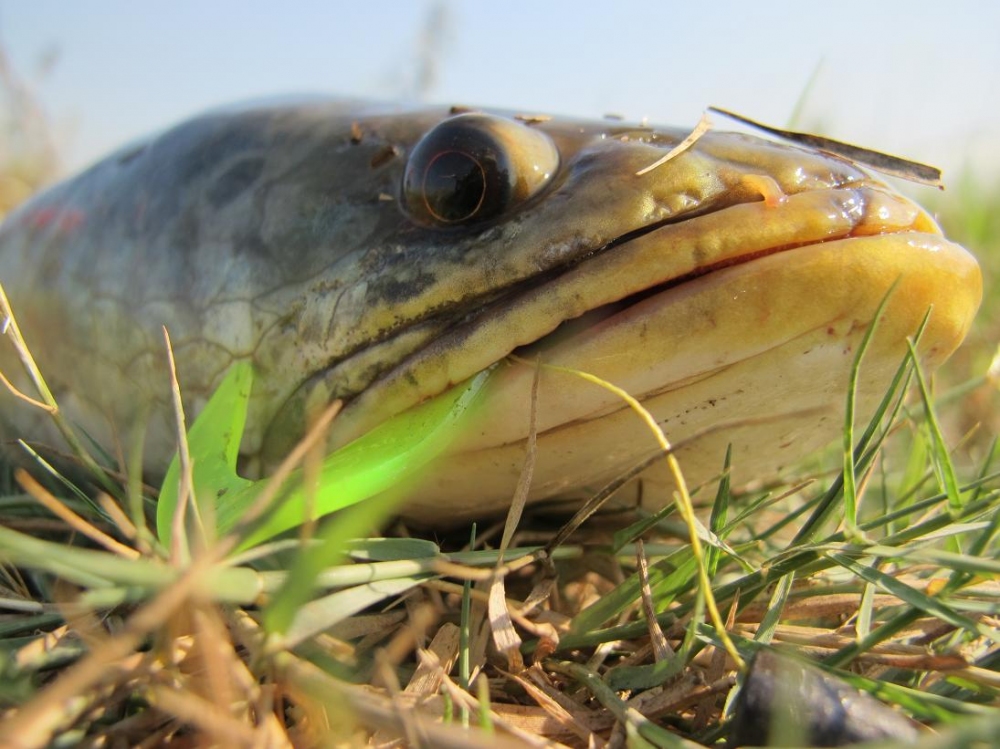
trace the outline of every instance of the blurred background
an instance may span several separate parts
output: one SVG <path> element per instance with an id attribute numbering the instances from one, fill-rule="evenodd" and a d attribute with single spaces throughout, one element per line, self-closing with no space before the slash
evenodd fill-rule
<path id="1" fill-rule="evenodd" d="M 596 4 L 567 0 L 541 1 L 433 0 L 371 3 L 316 0 L 282 3 L 230 0 L 147 3 L 111 0 L 70 3 L 53 0 L 0 1 L 0 35 L 8 60 L 46 117 L 61 171 L 78 169 L 120 144 L 208 107 L 248 98 L 302 92 L 325 92 L 373 98 L 406 98 L 591 116 L 613 113 L 669 124 L 694 124 L 706 105 L 722 106 L 778 126 L 792 124 L 944 167 L 946 179 L 968 168 L 984 175 L 1000 173 L 1000 3 L 943 3 L 938 0 L 839 0 L 835 3 L 768 0 L 701 3 L 666 0 Z"/>

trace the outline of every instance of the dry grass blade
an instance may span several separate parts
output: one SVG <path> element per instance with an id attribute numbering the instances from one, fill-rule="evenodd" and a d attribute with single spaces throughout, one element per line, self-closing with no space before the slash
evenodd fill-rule
<path id="1" fill-rule="evenodd" d="M 207 541 L 204 527 L 201 523 L 201 518 L 197 513 L 197 506 L 191 502 L 193 489 L 192 463 L 187 438 L 186 419 L 177 376 L 176 365 L 168 330 L 164 326 L 162 329 L 168 361 L 171 394 L 173 401 L 173 409 L 176 421 L 180 470 L 178 497 L 173 519 L 170 554 L 173 564 L 179 564 L 188 559 L 187 534 L 184 532 L 189 505 L 195 512 L 195 517 L 202 535 L 202 542 Z"/>
<path id="2" fill-rule="evenodd" d="M 691 133 L 661 158 L 651 164 L 636 172 L 635 176 L 642 176 L 658 168 L 681 154 L 690 148 L 706 133 L 711 129 L 712 125 L 707 113 L 702 115 L 696 126 L 692 129 Z"/>
<path id="3" fill-rule="evenodd" d="M 112 552 L 127 559 L 135 559 L 140 556 L 138 551 L 115 540 L 74 512 L 42 486 L 23 469 L 18 469 L 15 473 L 15 478 L 22 487 L 44 507 L 65 522 L 70 527 Z"/>
<path id="4" fill-rule="evenodd" d="M 505 523 L 493 578 L 490 584 L 487 611 L 494 643 L 497 649 L 507 660 L 507 668 L 514 673 L 520 673 L 526 667 L 520 652 L 522 641 L 515 630 L 507 605 L 502 567 L 505 552 L 508 547 L 521 519 L 533 476 L 537 450 L 537 407 L 540 366 L 536 364 L 532 384 L 529 414 L 529 429 L 524 462 Z"/>
<path id="5" fill-rule="evenodd" d="M 506 605 L 506 599 L 502 577 L 496 576 L 491 583 L 488 600 L 488 612 L 490 627 L 494 643 L 498 651 L 506 658 L 508 667 L 514 674 L 524 670 L 524 662 L 520 652 L 522 642 L 514 628 L 512 619 Z"/>
<path id="6" fill-rule="evenodd" d="M 211 702 L 194 694 L 156 685 L 147 692 L 147 697 L 151 705 L 175 716 L 183 722 L 196 727 L 205 734 L 205 738 L 220 746 L 253 748 L 260 745 L 261 739 L 257 732 L 243 721 L 229 715 Z"/>
<path id="7" fill-rule="evenodd" d="M 64 705 L 82 695 L 91 694 L 94 686 L 103 682 L 116 663 L 134 651 L 149 633 L 156 630 L 190 599 L 204 572 L 204 566 L 196 562 L 179 580 L 130 617 L 122 630 L 113 637 L 107 638 L 78 663 L 64 672 L 37 697 L 0 722 L 0 736 L 4 736 L 12 749 L 34 749 L 47 746 L 64 722 Z"/>
<path id="8" fill-rule="evenodd" d="M 597 748 L 605 746 L 606 742 L 596 732 L 609 728 L 609 722 L 600 714 L 585 708 L 565 694 L 552 684 L 543 670 L 536 664 L 521 675 L 511 674 L 510 677 L 523 687 L 529 695 L 558 725 L 547 728 L 545 735 L 559 735 L 560 730 L 568 735 L 574 735 L 586 741 L 588 746 Z"/>
<path id="9" fill-rule="evenodd" d="M 17 389 L 11 381 L 0 370 L 0 384 L 3 384 L 12 395 L 34 407 L 44 410 L 52 414 L 56 413 L 56 408 L 29 396 Z M 10 318 L 6 318 L 0 334 L 5 334 L 9 328 Z"/>
<path id="10" fill-rule="evenodd" d="M 349 706 L 357 719 L 375 728 L 400 733 L 406 730 L 406 721 L 411 721 L 425 745 L 450 749 L 469 749 L 471 744 L 488 749 L 522 749 L 526 746 L 542 746 L 546 743 L 515 728 L 506 734 L 506 722 L 496 716 L 494 724 L 500 731 L 492 735 L 479 731 L 472 732 L 457 725 L 442 725 L 416 711 L 409 710 L 405 720 L 390 699 L 335 679 L 317 667 L 289 654 L 279 657 L 278 662 L 291 694 L 297 699 L 330 709 L 338 703 Z M 478 710 L 478 705 L 470 695 L 446 678 L 442 682 L 455 699 L 473 710 Z"/>
<path id="11" fill-rule="evenodd" d="M 445 674 L 449 672 L 457 659 L 460 635 L 457 627 L 451 623 L 443 625 L 427 650 L 418 650 L 418 665 L 410 681 L 401 695 L 409 698 L 404 702 L 397 699 L 396 703 L 401 720 L 405 723 L 407 739 L 410 745 L 415 745 L 414 736 L 419 733 L 411 719 L 412 713 L 403 706 L 419 703 L 432 698 L 439 692 Z M 371 737 L 370 744 L 377 747 L 398 745 L 397 741 L 393 740 L 393 733 L 381 728 Z"/>
<path id="12" fill-rule="evenodd" d="M 108 494 L 101 492 L 97 498 L 97 502 L 103 513 L 113 522 L 124 537 L 139 544 L 140 542 L 140 534 L 138 529 L 121 508 Z"/>
<path id="13" fill-rule="evenodd" d="M 460 639 L 459 627 L 452 623 L 445 623 L 434 636 L 426 651 L 419 652 L 420 661 L 404 691 L 419 697 L 437 693 L 445 675 L 451 672 L 453 666 L 457 659 Z"/>
<path id="14" fill-rule="evenodd" d="M 645 553 L 643 541 L 638 540 L 636 544 L 637 568 L 639 574 L 642 606 L 649 629 L 649 633 L 654 655 L 656 661 L 663 661 L 672 658 L 675 654 L 663 633 L 658 621 L 652 594 L 649 584 L 648 569 L 648 563 Z"/>

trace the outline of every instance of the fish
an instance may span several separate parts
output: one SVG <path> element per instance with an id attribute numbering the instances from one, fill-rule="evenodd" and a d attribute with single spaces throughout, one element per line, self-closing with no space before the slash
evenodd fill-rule
<path id="1" fill-rule="evenodd" d="M 737 486 L 777 475 L 841 435 L 851 370 L 866 332 L 874 330 L 856 378 L 856 419 L 863 424 L 883 396 L 914 335 L 920 364 L 931 372 L 949 357 L 968 332 L 982 296 L 981 270 L 970 252 L 945 238 L 931 214 L 847 157 L 815 147 L 711 128 L 691 138 L 691 130 L 607 119 L 590 120 L 461 106 L 435 107 L 313 97 L 220 107 L 127 146 L 18 208 L 0 226 L 0 277 L 23 334 L 65 416 L 98 444 L 127 453 L 142 432 L 142 463 L 149 475 L 161 475 L 178 447 L 163 331 L 170 335 L 185 412 L 190 424 L 234 362 L 250 361 L 256 374 L 240 451 L 240 472 L 249 477 L 268 476 L 302 437 L 314 412 L 338 398 L 345 404 L 328 434 L 331 451 L 488 371 L 476 407 L 457 436 L 407 490 L 402 516 L 425 525 L 452 525 L 505 512 L 515 491 L 531 434 L 538 440 L 528 502 L 578 501 L 661 449 L 646 425 L 619 396 L 566 370 L 586 371 L 640 400 L 669 439 L 686 479 L 693 487 L 717 479 L 731 447 L 730 479 Z M 62 444 L 47 415 L 0 388 L 0 437 L 56 446 Z M 652 509 L 670 501 L 675 481 L 663 461 L 652 462 L 620 500 Z M 11 345 L 2 341 L 0 371 L 23 393 L 32 388 Z"/>

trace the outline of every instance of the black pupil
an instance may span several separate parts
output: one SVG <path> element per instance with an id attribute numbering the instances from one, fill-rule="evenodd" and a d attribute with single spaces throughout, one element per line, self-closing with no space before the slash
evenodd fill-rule
<path id="1" fill-rule="evenodd" d="M 483 168 L 476 159 L 465 153 L 457 151 L 446 151 L 436 155 L 425 170 L 423 186 L 424 199 L 428 210 L 436 219 L 447 222 L 456 222 L 473 216 L 482 205 L 486 190 L 486 178 Z"/>

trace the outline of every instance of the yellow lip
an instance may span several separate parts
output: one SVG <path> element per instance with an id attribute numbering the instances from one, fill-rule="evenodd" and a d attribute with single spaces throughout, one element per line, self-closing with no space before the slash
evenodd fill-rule
<path id="1" fill-rule="evenodd" d="M 744 205 L 652 232 L 617 249 L 617 255 L 593 260 L 597 267 L 581 266 L 559 282 L 573 287 L 572 275 L 599 274 L 606 293 L 618 283 L 641 278 L 663 288 L 615 312 L 602 321 L 535 348 L 545 362 L 586 371 L 617 384 L 642 400 L 674 443 L 682 443 L 681 466 L 692 485 L 718 474 L 726 446 L 734 445 L 733 476 L 737 483 L 770 475 L 835 438 L 841 430 L 849 373 L 861 339 L 886 295 L 889 299 L 862 364 L 857 418 L 867 419 L 906 352 L 906 341 L 930 315 L 918 346 L 924 365 L 935 368 L 960 344 L 981 300 L 981 276 L 975 260 L 963 248 L 944 239 L 927 216 L 907 200 L 873 189 L 865 195 L 826 191 L 792 196 L 780 206 Z M 544 498 L 573 489 L 586 493 L 652 452 L 657 445 L 632 412 L 610 394 L 558 372 L 542 372 L 538 403 L 539 449 L 531 498 Z M 429 473 L 430 477 L 414 494 L 408 514 L 416 518 L 444 506 L 465 506 L 448 498 L 482 496 L 474 511 L 502 510 L 511 495 L 491 487 L 513 487 L 523 461 L 533 367 L 511 363 L 493 375 L 475 426 Z M 654 471 L 645 476 L 644 499 L 654 505 L 670 499 L 669 478 Z M 773 236 L 782 236 L 786 244 L 774 247 Z M 710 233 L 698 222 L 716 223 Z M 789 234 L 790 220 L 802 223 Z"/>

